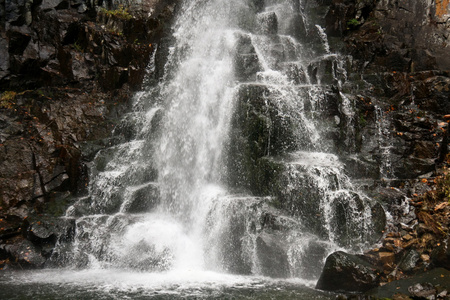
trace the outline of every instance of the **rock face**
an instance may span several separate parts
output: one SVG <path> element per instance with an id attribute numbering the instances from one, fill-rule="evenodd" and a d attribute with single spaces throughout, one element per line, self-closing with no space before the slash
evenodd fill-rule
<path id="1" fill-rule="evenodd" d="M 150 80 L 157 80 L 161 74 L 166 48 L 154 53 L 175 9 L 176 0 L 147 0 L 135 6 L 118 1 L 106 2 L 100 6 L 84 0 L 71 1 L 57 0 L 36 2 L 12 0 L 0 9 L 0 163 L 0 267 L 13 260 L 26 267 L 40 267 L 46 262 L 57 234 L 70 237 L 74 226 L 57 226 L 53 221 L 28 218 L 35 214 L 61 215 L 74 195 L 83 195 L 88 178 L 86 165 L 98 151 L 132 135 L 126 128 L 116 128 L 117 121 L 126 109 L 132 92 L 140 87 L 153 54 L 155 61 Z M 384 208 L 394 216 L 392 232 L 385 235 L 381 248 L 366 255 L 372 264 L 358 257 L 339 252 L 330 255 L 318 284 L 321 290 L 364 291 L 377 285 L 380 279 L 375 270 L 382 269 L 384 278 L 397 280 L 396 263 L 403 273 L 414 273 L 420 269 L 438 266 L 449 267 L 448 243 L 439 243 L 440 229 L 432 226 L 434 218 L 444 224 L 434 213 L 436 203 L 411 209 L 404 199 L 432 190 L 428 183 L 435 180 L 437 166 L 445 164 L 448 151 L 448 118 L 450 103 L 449 9 L 447 1 L 337 0 L 318 2 L 317 11 L 324 11 L 322 21 L 329 37 L 331 50 L 344 54 L 345 82 L 338 83 L 332 75 L 339 68 L 333 57 L 309 64 L 308 71 L 293 68 L 292 76 L 297 84 L 304 84 L 308 72 L 314 84 L 321 73 L 323 83 L 330 86 L 325 95 L 328 104 L 323 114 L 325 120 L 338 120 L 337 130 L 331 133 L 335 149 L 351 177 L 372 180 L 366 191 L 378 203 L 372 207 L 378 222 L 376 232 L 380 234 L 385 229 Z M 238 113 L 231 122 L 236 123 L 231 152 L 239 157 L 227 167 L 233 176 L 229 186 L 245 188 L 255 195 L 277 194 L 272 175 L 282 170 L 276 162 L 265 159 L 265 154 L 296 150 L 289 118 L 280 118 L 272 104 L 262 106 L 265 87 L 249 84 L 239 90 Z M 256 242 L 268 269 L 262 271 L 269 276 L 286 277 L 287 259 L 276 235 L 264 234 Z M 248 36 L 242 35 L 239 39 L 235 56 L 235 70 L 243 81 L 253 82 L 260 67 L 257 54 Z M 261 34 L 276 34 L 278 27 L 277 15 L 263 12 L 257 20 Z M 303 207 L 301 202 L 287 197 L 278 204 L 284 209 L 290 209 L 306 219 L 318 207 Z M 155 193 L 154 187 L 147 186 L 135 191 L 135 200 L 127 209 L 132 213 L 150 208 L 141 201 L 142 193 Z M 312 37 L 306 26 L 295 17 L 292 35 L 299 39 Z M 352 113 L 350 117 L 341 109 L 343 101 L 348 99 Z M 230 265 L 230 271 L 245 272 L 236 267 Z M 115 138 L 109 137 L 115 127 Z M 257 7 L 263 2 L 253 1 Z"/>
<path id="2" fill-rule="evenodd" d="M 446 266 L 447 256 L 445 247 L 448 236 L 448 223 L 447 196 L 441 190 L 447 183 L 448 126 L 450 65 L 448 53 L 450 29 L 449 22 L 450 8 L 447 1 L 370 1 L 333 1 L 325 17 L 327 33 L 340 41 L 332 45 L 337 50 L 353 57 L 349 69 L 349 81 L 340 88 L 345 93 L 349 93 L 356 113 L 352 123 L 356 130 L 352 138 L 343 139 L 339 147 L 342 154 L 354 153 L 353 157 L 347 158 L 348 171 L 356 178 L 365 177 L 374 179 L 376 184 L 366 190 L 372 198 L 378 200 L 395 218 L 390 230 L 381 241 L 379 247 L 366 253 L 366 259 L 379 269 L 379 280 L 388 282 L 435 267 Z M 344 290 L 343 286 L 334 285 L 332 278 L 323 280 L 329 273 L 326 267 L 320 281 L 320 288 L 335 290 Z M 346 263 L 338 262 L 336 268 L 346 267 Z M 349 284 L 348 291 L 355 291 L 355 287 Z M 338 254 L 331 254 L 330 261 L 336 262 L 333 257 Z M 350 279 L 354 284 L 358 284 L 358 279 Z"/>
<path id="3" fill-rule="evenodd" d="M 152 0 L 133 6 L 117 1 L 100 4 L 82 0 L 69 2 L 56 0 L 33 3 L 29 1 L 7 1 L 1 14 L 0 36 L 0 167 L 0 219 L 2 223 L 0 234 L 0 243 L 5 251 L 0 252 L 0 267 L 8 260 L 27 261 L 29 266 L 41 266 L 45 261 L 44 248 L 39 241 L 50 239 L 52 228 L 47 235 L 33 227 L 24 218 L 36 213 L 60 215 L 70 203 L 71 195 L 81 195 L 85 192 L 87 179 L 86 164 L 97 151 L 116 142 L 108 138 L 119 118 L 127 108 L 133 91 L 140 88 L 156 46 L 164 31 L 167 30 L 177 1 Z M 33 250 L 37 254 L 28 260 L 19 256 L 21 244 Z M 20 246 L 17 250 L 8 244 L 16 244 Z M 125 133 L 118 138 L 126 138 Z"/>
<path id="4" fill-rule="evenodd" d="M 349 87 L 348 92 L 359 97 L 354 102 L 359 120 L 354 120 L 356 127 L 356 134 L 352 143 L 342 143 L 341 151 L 355 151 L 359 160 L 355 169 L 355 176 L 361 175 L 361 171 L 365 169 L 365 174 L 378 174 L 372 169 L 381 163 L 382 176 L 388 179 L 413 179 L 435 170 L 435 162 L 442 161 L 443 156 L 439 153 L 446 153 L 447 139 L 443 142 L 447 125 L 443 117 L 448 109 L 449 58 L 446 52 L 448 48 L 448 7 L 440 8 L 441 4 L 423 0 L 414 2 L 380 1 L 336 1 L 331 6 L 326 17 L 328 33 L 343 39 L 343 44 L 335 45 L 337 49 L 352 56 L 352 61 L 350 78 L 357 80 L 359 87 Z M 375 142 L 367 137 L 376 135 L 377 129 L 384 137 L 385 143 Z M 380 151 L 382 147 L 388 151 Z"/>

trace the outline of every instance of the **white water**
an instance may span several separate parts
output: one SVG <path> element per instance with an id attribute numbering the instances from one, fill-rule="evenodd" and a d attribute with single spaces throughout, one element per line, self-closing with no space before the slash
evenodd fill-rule
<path id="1" fill-rule="evenodd" d="M 324 138 L 334 119 L 330 121 L 321 118 L 324 86 L 312 84 L 307 70 L 308 60 L 312 55 L 300 41 L 287 34 L 290 19 L 286 16 L 293 10 L 288 1 L 270 1 L 263 12 L 257 13 L 249 1 L 241 0 L 184 1 L 174 26 L 174 42 L 169 54 L 164 77 L 160 84 L 135 96 L 135 110 L 123 121 L 135 123 L 136 139 L 101 151 L 96 157 L 91 173 L 90 197 L 81 199 L 67 211 L 67 218 L 74 218 L 76 223 L 74 241 L 69 246 L 61 240 L 53 258 L 56 263 L 99 270 L 85 273 L 98 283 L 104 268 L 119 277 L 147 286 L 149 281 L 154 289 L 164 289 L 165 285 L 191 284 L 195 286 L 244 284 L 255 279 L 225 274 L 234 273 L 257 276 L 294 277 L 302 284 L 313 285 L 328 254 L 344 247 L 358 251 L 367 245 L 367 235 L 370 231 L 370 206 L 364 196 L 353 188 L 338 157 L 330 152 L 333 148 L 331 141 Z M 255 197 L 249 192 L 234 195 L 227 186 L 227 148 L 231 141 L 231 124 L 239 92 L 250 87 L 265 87 L 263 110 L 276 109 L 275 117 L 267 115 L 268 123 L 275 122 L 271 118 L 285 120 L 292 132 L 292 143 L 284 155 L 272 157 L 269 140 L 264 159 L 283 167 L 276 193 Z M 242 79 L 236 73 L 236 46 L 243 41 L 248 41 L 257 58 L 258 69 L 252 78 Z M 265 16 L 277 15 L 279 34 L 264 33 Z M 310 26 L 316 28 L 326 51 L 317 55 L 317 60 L 330 58 L 326 37 L 321 27 Z M 281 199 L 287 203 L 280 209 L 275 203 Z M 290 76 L 292 70 L 302 75 Z M 340 109 L 349 109 L 347 102 Z"/>

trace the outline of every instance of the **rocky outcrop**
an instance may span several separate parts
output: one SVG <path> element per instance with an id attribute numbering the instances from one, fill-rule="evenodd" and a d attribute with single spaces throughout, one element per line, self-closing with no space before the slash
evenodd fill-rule
<path id="1" fill-rule="evenodd" d="M 349 80 L 343 87 L 343 91 L 352 95 L 357 117 L 353 121 L 356 132 L 353 143 L 342 143 L 341 152 L 355 152 L 358 160 L 348 162 L 356 177 L 380 174 L 386 179 L 396 178 L 401 180 L 412 179 L 434 171 L 435 164 L 443 161 L 442 153 L 446 153 L 447 145 L 446 131 L 447 125 L 444 116 L 448 110 L 448 84 L 450 67 L 447 54 L 449 29 L 448 16 L 448 7 L 439 8 L 444 4 L 424 0 L 419 2 L 377 1 L 335 1 L 331 6 L 326 17 L 328 33 L 333 36 L 339 36 L 343 42 L 333 45 L 337 51 L 350 55 L 353 59 L 349 68 Z M 385 142 L 377 142 L 367 137 L 381 135 Z M 380 172 L 373 171 L 381 166 L 385 169 Z"/>
<path id="2" fill-rule="evenodd" d="M 346 158 L 349 172 L 355 177 L 372 177 L 376 183 L 366 189 L 372 198 L 379 201 L 394 218 L 378 246 L 365 254 L 365 260 L 378 269 L 377 280 L 384 283 L 410 276 L 433 268 L 446 266 L 447 257 L 445 245 L 448 238 L 448 195 L 442 191 L 447 190 L 448 142 L 448 118 L 450 66 L 448 52 L 449 21 L 450 9 L 447 1 L 333 1 L 326 17 L 328 35 L 339 37 L 342 42 L 332 45 L 338 50 L 353 57 L 349 69 L 349 81 L 341 87 L 342 91 L 358 98 L 352 98 L 356 113 L 353 122 L 356 129 L 355 137 L 351 143 L 343 142 L 339 149 L 342 154 L 354 153 L 353 157 Z M 338 289 L 330 282 L 321 282 L 321 288 Z M 356 291 L 350 285 L 348 291 Z M 377 142 L 372 138 L 378 135 Z"/>
<path id="3" fill-rule="evenodd" d="M 137 5 L 130 5 L 117 1 L 100 4 L 82 0 L 78 1 L 7 1 L 1 14 L 2 19 L 0 33 L 0 102 L 0 229 L 0 267 L 7 261 L 31 267 L 42 266 L 48 256 L 43 243 L 47 245 L 54 243 L 53 235 L 58 231 L 53 225 L 49 226 L 48 236 L 41 236 L 34 224 L 28 221 L 31 216 L 39 214 L 61 215 L 70 203 L 72 197 L 85 193 L 88 174 L 86 164 L 98 150 L 115 143 L 117 139 L 126 138 L 125 133 L 109 138 L 119 119 L 127 109 L 133 92 L 140 87 L 147 73 L 147 68 L 163 32 L 169 30 L 169 23 L 177 1 L 150 0 Z M 28 258 L 22 257 L 23 247 L 35 253 Z M 156 78 L 153 73 L 148 78 Z"/>

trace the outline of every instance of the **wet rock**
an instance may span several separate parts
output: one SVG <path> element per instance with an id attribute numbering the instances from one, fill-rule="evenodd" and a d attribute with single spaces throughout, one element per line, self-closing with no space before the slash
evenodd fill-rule
<path id="1" fill-rule="evenodd" d="M 69 2 L 66 0 L 43 0 L 41 5 L 40 8 L 41 9 L 45 11 L 47 10 L 56 9 L 63 9 L 63 8 L 67 9 L 69 5 Z"/>
<path id="2" fill-rule="evenodd" d="M 273 156 L 292 150 L 297 146 L 294 141 L 294 127 L 291 116 L 279 114 L 276 98 L 272 99 L 267 86 L 255 84 L 249 84 L 247 85 L 242 85 L 239 91 L 238 100 L 236 107 L 236 112 L 233 116 L 230 135 L 231 137 L 228 160 L 229 185 L 252 190 L 257 195 L 264 194 L 263 190 L 267 190 L 267 185 L 262 183 L 268 183 L 273 168 L 277 168 L 276 163 L 275 165 L 269 161 L 262 158 L 269 153 Z"/>
<path id="3" fill-rule="evenodd" d="M 39 221 L 31 223 L 28 228 L 26 233 L 27 239 L 31 241 L 36 244 L 42 244 L 48 242 L 52 242 L 53 240 L 53 244 L 56 240 L 56 237 L 54 232 L 46 226 L 48 224 L 44 224 L 40 221 Z"/>
<path id="4" fill-rule="evenodd" d="M 235 72 L 239 80 L 246 81 L 251 81 L 256 79 L 256 73 L 261 70 L 261 67 L 255 50 L 251 40 L 250 36 L 246 35 L 239 35 L 236 47 L 236 53 L 234 59 L 234 66 Z"/>
<path id="5" fill-rule="evenodd" d="M 135 213 L 142 213 L 147 212 L 156 207 L 159 202 L 159 191 L 158 186 L 152 183 L 150 183 L 135 188 L 131 188 L 130 195 L 130 200 L 124 205 L 123 210 L 124 212 Z"/>
<path id="6" fill-rule="evenodd" d="M 4 215 L 0 214 L 0 240 L 6 240 L 21 234 L 23 225 L 23 219 L 17 216 L 13 215 Z"/>
<path id="7" fill-rule="evenodd" d="M 379 259 L 383 265 L 388 265 L 392 266 L 394 264 L 395 260 L 395 253 L 391 252 L 379 252 L 378 255 L 379 255 Z"/>
<path id="8" fill-rule="evenodd" d="M 284 278 L 289 276 L 289 268 L 288 257 L 285 249 L 281 246 L 284 244 L 282 240 L 279 236 L 272 234 L 266 233 L 264 232 L 257 237 L 256 242 L 256 250 L 260 264 L 261 271 L 263 275 L 272 277 L 277 278 Z"/>
<path id="9" fill-rule="evenodd" d="M 237 274 L 251 274 L 251 262 L 244 256 L 246 255 L 244 251 L 245 245 L 242 238 L 245 234 L 246 230 L 246 225 L 243 216 L 244 214 L 242 205 L 238 204 L 237 206 L 227 211 L 232 213 L 224 224 L 217 224 L 221 230 L 209 238 L 217 239 L 218 248 L 212 244 L 213 248 L 206 250 L 218 259 L 217 261 L 225 271 Z"/>
<path id="10" fill-rule="evenodd" d="M 262 13 L 258 15 L 258 20 L 260 27 L 261 33 L 264 34 L 276 34 L 278 31 L 278 20 L 276 15 L 275 12 L 270 12 L 266 13 Z"/>
<path id="11" fill-rule="evenodd" d="M 447 239 L 446 241 L 442 243 L 442 244 L 432 251 L 430 256 L 432 264 L 437 267 L 442 267 L 447 269 L 450 270 L 450 239 Z"/>
<path id="12" fill-rule="evenodd" d="M 418 283 L 414 285 L 409 287 L 408 290 L 413 297 L 429 299 L 435 299 L 436 291 L 435 287 L 431 284 L 427 283 L 421 284 L 422 283 Z"/>
<path id="13" fill-rule="evenodd" d="M 434 289 L 438 290 L 433 296 L 442 291 L 442 292 L 449 289 L 449 280 L 450 272 L 442 268 L 438 268 L 427 272 L 422 272 L 411 277 L 388 283 L 369 291 L 368 294 L 379 299 L 386 298 L 395 299 L 395 294 L 401 294 L 408 297 L 407 299 L 411 299 L 413 296 L 409 291 L 416 292 Z M 423 287 L 412 288 L 418 283 Z M 425 298 L 416 298 L 419 299 L 427 299 Z M 435 297 L 431 299 L 437 299 Z"/>
<path id="14" fill-rule="evenodd" d="M 361 258 L 357 256 L 338 251 L 331 254 L 327 259 L 321 275 L 317 283 L 316 288 L 319 289 L 331 291 L 348 292 L 364 292 L 377 286 L 379 281 L 376 268 Z"/>
<path id="15" fill-rule="evenodd" d="M 2 91 L 0 109 L 0 209 L 0 220 L 6 216 L 15 216 L 21 220 L 35 212 L 52 215 L 62 215 L 73 200 L 65 193 L 80 194 L 86 193 L 87 179 L 86 162 L 93 153 L 82 153 L 79 145 L 89 141 L 105 139 L 111 132 L 116 122 L 123 115 L 133 90 L 141 85 L 148 63 L 155 48 L 152 44 L 157 42 L 173 14 L 175 1 L 155 1 L 128 8 L 132 18 L 125 20 L 101 20 L 99 10 L 99 4 L 84 1 L 45 0 L 36 2 L 24 1 L 8 1 L 0 12 L 1 23 L 0 28 L 0 87 Z M 17 261 L 25 261 L 27 265 L 42 266 L 40 256 L 45 258 L 51 254 L 56 235 L 62 235 L 59 225 L 51 225 L 53 221 L 40 224 L 35 220 L 24 234 L 35 246 L 36 255 L 30 256 L 27 263 L 24 257 L 19 257 Z M 8 255 L 16 257 L 19 252 L 10 247 L 18 243 L 21 232 L 20 227 L 11 225 L 0 226 L 0 237 L 10 250 Z M 108 30 L 108 26 L 123 31 L 114 33 Z M 4 98 L 3 90 L 10 94 L 9 98 Z"/>
<path id="16" fill-rule="evenodd" d="M 42 267 L 46 260 L 42 255 L 40 249 L 36 246 L 30 241 L 26 240 L 21 241 L 16 243 L 12 245 L 7 245 L 5 248 L 8 252 L 11 257 L 19 264 L 23 267 Z"/>
<path id="17" fill-rule="evenodd" d="M 309 240 L 304 252 L 299 255 L 300 256 L 295 258 L 301 262 L 301 267 L 295 275 L 301 278 L 310 279 L 316 279 L 320 277 L 321 271 L 317 266 L 321 266 L 326 258 L 329 252 L 329 245 L 325 242 L 312 239 L 313 240 Z"/>
<path id="18" fill-rule="evenodd" d="M 420 258 L 420 254 L 415 250 L 414 249 L 410 249 L 404 254 L 398 265 L 401 270 L 406 273 L 411 272 L 416 268 Z"/>
<path id="19" fill-rule="evenodd" d="M 380 203 L 375 203 L 377 204 L 373 205 L 371 209 L 372 213 L 372 217 L 373 231 L 371 241 L 374 242 L 378 241 L 381 237 L 386 228 L 387 223 L 386 214 L 385 210 Z"/>
<path id="20" fill-rule="evenodd" d="M 450 107 L 450 101 L 448 100 L 450 96 L 450 78 L 442 76 L 433 76 L 423 81 L 423 93 L 417 95 L 417 103 L 424 109 L 438 113 L 449 111 Z"/>

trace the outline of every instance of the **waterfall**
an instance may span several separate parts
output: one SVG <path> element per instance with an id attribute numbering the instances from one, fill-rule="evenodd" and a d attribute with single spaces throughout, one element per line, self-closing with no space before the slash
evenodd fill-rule
<path id="1" fill-rule="evenodd" d="M 127 136 L 120 143 L 98 152 L 91 166 L 89 195 L 80 199 L 67 210 L 66 217 L 74 222 L 73 236 L 61 238 L 51 260 L 57 264 L 93 268 L 121 268 L 154 272 L 192 270 L 209 271 L 278 277 L 295 277 L 316 280 L 327 255 L 338 248 L 360 251 L 372 242 L 372 204 L 367 197 L 353 186 L 335 149 L 333 134 L 339 130 L 336 120 L 340 111 L 351 117 L 349 100 L 342 94 L 341 102 L 330 98 L 330 82 L 341 80 L 335 69 L 343 64 L 339 56 L 332 54 L 322 27 L 307 23 L 303 2 L 275 0 L 262 2 L 247 0 L 192 0 L 182 2 L 173 30 L 173 42 L 169 48 L 163 79 L 135 95 L 133 109 L 116 129 L 116 136 Z M 315 39 L 307 42 L 305 32 L 314 32 Z"/>

